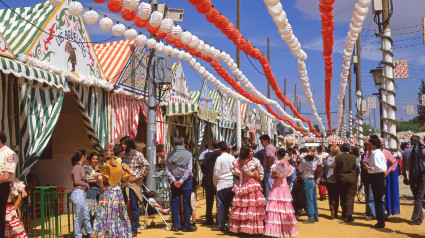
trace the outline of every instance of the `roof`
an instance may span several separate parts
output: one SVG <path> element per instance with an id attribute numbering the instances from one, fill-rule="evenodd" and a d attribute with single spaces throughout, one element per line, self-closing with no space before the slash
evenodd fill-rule
<path id="1" fill-rule="evenodd" d="M 21 8 L 9 9 L 4 9 L 0 10 L 0 32 L 2 32 L 5 39 L 8 43 L 15 55 L 18 55 L 25 52 L 31 45 L 35 40 L 43 27 L 49 19 L 49 18 L 54 11 L 56 7 L 51 6 L 48 1 L 37 4 L 34 6 Z"/>

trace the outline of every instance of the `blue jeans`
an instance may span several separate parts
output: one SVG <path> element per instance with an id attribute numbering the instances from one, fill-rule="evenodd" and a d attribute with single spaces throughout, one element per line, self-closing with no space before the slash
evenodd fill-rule
<path id="1" fill-rule="evenodd" d="M 132 189 L 129 189 L 129 195 L 131 210 L 131 215 L 132 219 L 131 222 L 132 232 L 134 233 L 138 231 L 139 223 L 140 211 L 139 204 L 139 200 L 137 196 Z"/>
<path id="2" fill-rule="evenodd" d="M 190 200 L 193 189 L 192 181 L 192 177 L 189 177 L 182 185 L 180 188 L 176 188 L 172 183 L 171 186 L 171 191 L 172 199 L 171 203 L 172 219 L 174 228 L 179 229 L 181 225 L 180 221 L 179 211 L 180 199 L 182 195 L 183 201 L 183 208 L 184 220 L 183 229 L 188 229 L 190 228 L 191 210 L 191 200 Z"/>
<path id="3" fill-rule="evenodd" d="M 293 174 L 291 175 L 289 184 L 288 184 L 290 192 L 291 190 L 292 192 L 293 186 L 293 182 L 295 181 L 296 177 L 296 172 L 297 172 L 295 168 L 293 170 Z"/>
<path id="4" fill-rule="evenodd" d="M 316 184 L 314 180 L 312 179 L 305 179 L 303 180 L 304 184 L 304 188 L 306 197 L 306 207 L 308 218 L 312 220 L 316 217 L 318 217 L 317 195 L 316 188 Z"/>
<path id="5" fill-rule="evenodd" d="M 264 189 L 265 191 L 264 196 L 265 194 L 266 204 L 267 204 L 269 200 L 269 195 L 270 191 L 273 186 L 274 182 L 274 179 L 271 179 L 271 174 L 273 173 L 265 172 L 264 179 L 264 185 L 265 189 Z"/>
<path id="6" fill-rule="evenodd" d="M 92 232 L 92 228 L 90 222 L 90 217 L 87 206 L 86 201 L 86 192 L 81 189 L 76 189 L 72 192 L 71 196 L 71 200 L 75 207 L 74 233 L 74 237 L 77 238 L 82 238 L 82 233 L 81 229 L 83 224 L 84 224 L 85 230 L 90 236 Z"/>
<path id="7" fill-rule="evenodd" d="M 228 223 L 228 213 L 231 206 L 234 195 L 233 190 L 232 192 L 232 187 L 228 187 L 230 188 L 225 188 L 218 191 L 217 191 L 216 195 L 217 207 L 217 227 L 221 229 L 223 229 L 226 227 L 226 223 Z"/>
<path id="8" fill-rule="evenodd" d="M 364 182 L 364 188 L 366 199 L 365 197 L 366 208 L 366 212 L 369 216 L 369 213 L 371 217 L 376 218 L 375 205 L 374 200 L 371 183 L 369 182 Z"/>

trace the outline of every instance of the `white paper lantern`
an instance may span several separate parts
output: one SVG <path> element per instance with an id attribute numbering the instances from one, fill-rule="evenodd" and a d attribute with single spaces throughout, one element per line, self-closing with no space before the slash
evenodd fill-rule
<path id="1" fill-rule="evenodd" d="M 111 30 L 113 26 L 113 22 L 112 19 L 108 18 L 109 17 L 106 17 L 102 18 L 99 22 L 100 28 L 104 31 L 109 31 Z"/>
<path id="2" fill-rule="evenodd" d="M 154 11 L 151 15 L 149 21 L 150 25 L 155 28 L 160 26 L 163 19 L 163 15 L 162 13 L 158 11 Z"/>
<path id="3" fill-rule="evenodd" d="M 187 62 L 190 61 L 193 57 L 188 53 L 186 51 L 185 56 L 184 60 Z"/>
<path id="4" fill-rule="evenodd" d="M 155 50 L 158 52 L 163 52 L 164 48 L 164 44 L 162 42 L 158 42 L 155 47 Z"/>
<path id="5" fill-rule="evenodd" d="M 138 6 L 140 2 L 139 0 L 124 0 L 123 3 L 124 8 L 128 9 L 129 10 L 135 10 Z"/>
<path id="6" fill-rule="evenodd" d="M 138 35 L 136 30 L 132 29 L 127 29 L 129 30 L 125 30 L 124 35 L 127 40 L 131 41 L 136 39 L 137 35 Z"/>
<path id="7" fill-rule="evenodd" d="M 164 47 L 164 49 L 163 53 L 166 55 L 170 56 L 173 49 L 171 46 L 167 45 Z"/>
<path id="8" fill-rule="evenodd" d="M 188 31 L 186 31 L 182 33 L 180 37 L 180 39 L 181 43 L 186 44 L 188 44 L 191 40 L 192 34 Z"/>
<path id="9" fill-rule="evenodd" d="M 178 25 L 174 26 L 173 26 L 171 30 L 171 33 L 170 33 L 173 38 L 178 39 L 179 39 L 182 33 L 182 28 Z"/>
<path id="10" fill-rule="evenodd" d="M 85 12 L 83 16 L 84 22 L 90 25 L 92 25 L 96 23 L 97 23 L 97 22 L 99 18 L 99 16 L 97 12 L 93 10 L 91 10 L 86 12 Z"/>
<path id="11" fill-rule="evenodd" d="M 184 60 L 185 58 L 185 52 L 181 51 L 179 51 L 179 53 L 177 57 L 179 60 Z"/>
<path id="12" fill-rule="evenodd" d="M 370 6 L 372 0 L 357 0 L 357 4 L 362 7 L 364 8 L 369 7 L 369 4 Z"/>
<path id="13" fill-rule="evenodd" d="M 69 8 L 68 8 L 70 15 L 74 16 L 78 16 L 82 14 L 83 12 L 83 6 L 80 2 L 74 1 L 69 4 Z"/>
<path id="14" fill-rule="evenodd" d="M 123 24 L 119 23 L 117 24 L 115 24 L 112 28 L 112 33 L 116 36 L 122 36 L 126 30 L 126 28 Z"/>
<path id="15" fill-rule="evenodd" d="M 139 7 L 138 10 L 138 16 L 142 19 L 147 19 L 149 18 L 151 14 L 152 8 L 150 4 L 145 2 L 142 2 Z"/>
<path id="16" fill-rule="evenodd" d="M 176 58 L 177 58 L 179 54 L 179 50 L 175 48 L 174 48 L 171 53 L 171 57 Z"/>
<path id="17" fill-rule="evenodd" d="M 361 5 L 356 4 L 355 7 L 355 11 L 358 15 L 362 16 L 366 16 L 369 11 L 369 8 L 368 7 L 366 8 L 359 6 Z"/>
<path id="18" fill-rule="evenodd" d="M 192 38 L 190 43 L 189 44 L 190 47 L 194 48 L 198 45 L 200 41 L 198 37 L 194 35 L 192 35 Z"/>
<path id="19" fill-rule="evenodd" d="M 281 1 L 279 0 L 263 0 L 266 5 L 268 6 L 272 6 L 277 4 Z"/>
<path id="20" fill-rule="evenodd" d="M 62 4 L 62 0 L 49 0 L 49 2 L 53 7 L 57 7 L 61 5 Z"/>
<path id="21" fill-rule="evenodd" d="M 204 48 L 205 44 L 204 41 L 200 40 L 199 44 L 195 47 L 196 50 L 200 52 L 202 52 Z"/>
<path id="22" fill-rule="evenodd" d="M 135 38 L 137 44 L 141 47 L 142 47 L 146 44 L 147 40 L 147 37 L 145 35 L 141 34 L 137 36 L 136 39 Z"/>
<path id="23" fill-rule="evenodd" d="M 273 17 L 273 20 L 277 25 L 279 29 L 284 28 L 287 24 L 286 25 L 285 21 L 287 18 L 285 11 L 283 11 L 278 15 Z"/>
<path id="24" fill-rule="evenodd" d="M 146 46 L 150 49 L 154 48 L 155 47 L 157 43 L 155 39 L 151 38 L 147 40 Z"/>
<path id="25" fill-rule="evenodd" d="M 169 18 L 164 18 L 161 23 L 160 26 L 160 28 L 163 33 L 167 33 L 170 32 L 173 26 L 174 22 Z"/>
<path id="26" fill-rule="evenodd" d="M 192 58 L 188 63 L 191 67 L 194 67 L 197 62 L 196 59 Z"/>
<path id="27" fill-rule="evenodd" d="M 276 5 L 272 6 L 267 6 L 267 9 L 270 15 L 273 17 L 280 15 L 283 10 L 283 8 L 280 2 L 279 1 Z"/>
<path id="28" fill-rule="evenodd" d="M 205 74 L 206 69 L 202 66 L 199 68 L 199 72 L 198 70 L 199 74 L 203 75 L 204 74 Z"/>
<path id="29" fill-rule="evenodd" d="M 209 51 L 211 48 L 211 47 L 207 44 L 206 43 L 202 51 L 200 51 L 204 54 L 208 55 Z"/>

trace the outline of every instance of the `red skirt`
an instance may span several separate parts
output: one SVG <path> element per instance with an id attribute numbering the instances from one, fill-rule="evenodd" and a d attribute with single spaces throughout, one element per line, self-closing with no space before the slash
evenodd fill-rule
<path id="1" fill-rule="evenodd" d="M 17 212 L 14 208 L 13 204 L 9 203 L 6 206 L 6 212 L 5 233 L 5 237 L 12 238 L 27 238 L 27 235 L 21 221 L 18 216 Z"/>

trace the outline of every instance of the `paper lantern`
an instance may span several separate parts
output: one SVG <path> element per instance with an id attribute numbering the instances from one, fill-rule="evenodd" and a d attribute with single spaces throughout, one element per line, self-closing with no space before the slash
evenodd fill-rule
<path id="1" fill-rule="evenodd" d="M 139 0 L 124 0 L 123 2 L 123 6 L 127 9 L 131 10 L 135 10 L 138 6 L 140 2 Z"/>
<path id="2" fill-rule="evenodd" d="M 165 39 L 166 40 L 168 44 L 173 44 L 175 40 L 171 35 L 172 34 L 168 33 Z"/>
<path id="3" fill-rule="evenodd" d="M 61 5 L 62 4 L 62 0 L 49 0 L 50 5 L 54 6 L 52 7 L 57 7 Z"/>
<path id="4" fill-rule="evenodd" d="M 158 52 L 163 52 L 164 48 L 164 44 L 162 42 L 158 42 L 155 46 L 155 50 Z"/>
<path id="5" fill-rule="evenodd" d="M 366 16 L 369 11 L 369 8 L 364 8 L 356 4 L 355 7 L 355 11 L 358 15 L 362 16 Z"/>
<path id="6" fill-rule="evenodd" d="M 171 46 L 167 45 L 164 47 L 163 54 L 164 52 L 164 54 L 169 56 L 169 54 L 170 56 L 173 49 Z"/>
<path id="7" fill-rule="evenodd" d="M 178 25 L 175 26 L 174 25 L 171 31 L 171 36 L 174 38 L 180 38 L 180 37 L 182 33 L 182 28 Z"/>
<path id="8" fill-rule="evenodd" d="M 125 38 L 130 41 L 135 40 L 137 36 L 137 31 L 133 29 L 129 29 L 125 31 L 124 34 Z"/>
<path id="9" fill-rule="evenodd" d="M 158 32 L 159 28 L 160 27 L 153 27 L 149 22 L 146 27 L 146 30 L 151 34 L 156 34 Z"/>
<path id="10" fill-rule="evenodd" d="M 80 2 L 74 1 L 69 4 L 69 8 L 68 8 L 70 15 L 74 16 L 78 16 L 82 14 L 83 12 L 83 6 Z"/>
<path id="11" fill-rule="evenodd" d="M 129 21 L 133 21 L 136 16 L 136 12 L 134 10 L 130 10 L 125 8 L 121 11 L 121 15 L 124 20 Z"/>
<path id="12" fill-rule="evenodd" d="M 133 22 L 134 22 L 135 25 L 140 28 L 144 28 L 146 27 L 148 23 L 148 19 L 142 19 L 138 16 L 136 16 Z"/>
<path id="13" fill-rule="evenodd" d="M 362 7 L 364 8 L 368 8 L 371 3 L 372 0 L 357 0 L 357 4 Z"/>
<path id="14" fill-rule="evenodd" d="M 147 40 L 146 46 L 150 49 L 154 48 L 155 47 L 157 43 L 155 39 L 151 38 Z"/>
<path id="15" fill-rule="evenodd" d="M 162 32 L 161 29 L 159 29 L 156 34 L 156 36 L 160 39 L 164 39 L 167 35 L 167 33 Z"/>
<path id="16" fill-rule="evenodd" d="M 160 26 L 163 18 L 163 14 L 162 13 L 158 11 L 155 11 L 151 14 L 149 22 L 152 26 L 152 27 L 156 27 L 155 28 Z"/>
<path id="17" fill-rule="evenodd" d="M 139 7 L 138 10 L 138 16 L 142 19 L 147 19 L 149 18 L 151 14 L 152 8 L 150 4 L 145 2 L 142 2 Z"/>
<path id="18" fill-rule="evenodd" d="M 112 19 L 108 18 L 109 17 L 106 17 L 102 18 L 99 22 L 100 28 L 104 31 L 109 31 L 111 30 L 113 26 L 113 22 Z"/>
<path id="19" fill-rule="evenodd" d="M 86 12 L 85 12 L 83 16 L 84 22 L 90 25 L 92 25 L 96 23 L 97 23 L 97 22 L 99 18 L 99 16 L 97 12 L 93 10 L 91 10 Z"/>
<path id="20" fill-rule="evenodd" d="M 171 53 L 171 57 L 176 58 L 177 58 L 177 57 L 179 54 L 179 50 L 174 48 Z"/>
<path id="21" fill-rule="evenodd" d="M 197 7 L 196 5 L 196 9 L 199 13 L 203 14 L 206 14 L 208 12 L 212 9 L 212 5 L 211 1 L 207 0 L 209 1 L 204 1 L 203 3 L 198 5 Z"/>
<path id="22" fill-rule="evenodd" d="M 192 35 L 189 31 L 185 31 L 181 34 L 180 39 L 181 43 L 186 44 L 188 44 L 191 40 Z"/>
<path id="23" fill-rule="evenodd" d="M 136 39 L 135 38 L 137 44 L 142 47 L 146 44 L 147 40 L 147 37 L 145 35 L 141 34 L 137 36 Z"/>
<path id="24" fill-rule="evenodd" d="M 181 41 L 177 40 L 176 40 L 174 44 L 175 47 L 178 48 L 182 48 L 183 47 L 183 43 Z"/>
<path id="25" fill-rule="evenodd" d="M 112 12 L 115 13 L 117 13 L 121 11 L 123 7 L 123 2 L 120 0 L 109 0 L 107 4 L 108 9 Z"/>
<path id="26" fill-rule="evenodd" d="M 273 6 L 267 6 L 267 9 L 270 15 L 273 17 L 280 15 L 283 10 L 283 8 L 280 2 L 277 2 L 279 3 Z"/>
<path id="27" fill-rule="evenodd" d="M 92 0 L 96 3 L 103 3 L 107 0 Z"/>
<path id="28" fill-rule="evenodd" d="M 161 23 L 160 28 L 162 32 L 166 33 L 170 32 L 173 26 L 173 22 L 174 23 L 172 19 L 168 18 L 164 18 Z"/>
<path id="29" fill-rule="evenodd" d="M 272 6 L 277 4 L 281 1 L 279 0 L 263 0 L 266 5 L 268 6 Z"/>
<path id="30" fill-rule="evenodd" d="M 193 48 L 197 46 L 198 45 L 200 41 L 199 38 L 194 35 L 192 35 L 191 39 L 192 37 L 190 44 L 189 42 L 189 46 Z"/>
<path id="31" fill-rule="evenodd" d="M 123 24 L 119 23 L 117 24 L 115 24 L 112 28 L 112 33 L 116 36 L 122 36 L 124 33 L 126 29 L 126 28 Z"/>

